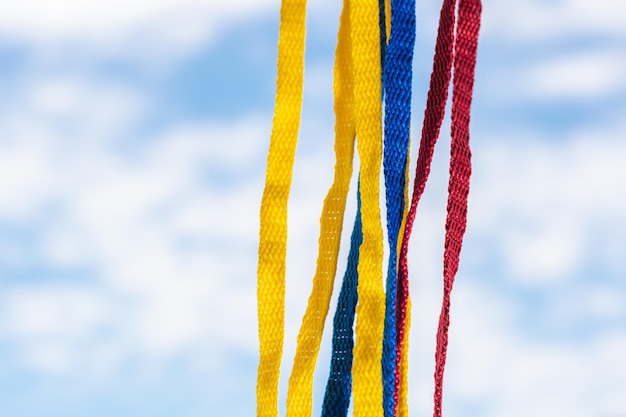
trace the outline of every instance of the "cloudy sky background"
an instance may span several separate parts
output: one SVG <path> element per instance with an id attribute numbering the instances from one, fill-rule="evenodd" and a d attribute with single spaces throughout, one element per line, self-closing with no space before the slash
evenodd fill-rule
<path id="1" fill-rule="evenodd" d="M 10 417 L 181 417 L 254 415 L 257 348 L 255 293 L 258 215 L 273 108 L 279 1 L 275 0 L 43 1 L 0 2 L 0 415 Z M 485 0 L 472 121 L 474 162 L 468 230 L 453 299 L 449 357 L 444 396 L 445 414 L 450 417 L 622 417 L 626 415 L 626 208 L 626 4 L 620 0 Z M 313 275 L 321 201 L 331 183 L 333 160 L 332 66 L 340 4 L 326 1 L 309 6 L 305 99 L 290 210 L 286 340 L 283 380 L 288 378 L 298 328 Z M 414 312 L 411 340 L 410 416 L 431 414 L 434 337 L 440 301 L 449 133 L 447 124 L 435 154 L 433 170 L 414 229 L 410 255 Z M 414 69 L 414 137 L 420 132 L 440 1 L 418 1 L 418 35 Z M 329 358 L 327 337 L 320 357 L 314 414 L 318 414 Z M 351 193 L 346 223 L 352 225 L 356 199 Z"/>

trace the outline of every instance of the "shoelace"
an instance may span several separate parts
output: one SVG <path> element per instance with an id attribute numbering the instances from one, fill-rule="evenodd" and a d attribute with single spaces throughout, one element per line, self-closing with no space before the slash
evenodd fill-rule
<path id="1" fill-rule="evenodd" d="M 443 378 L 447 351 L 451 293 L 458 266 L 467 217 L 467 203 L 471 170 L 471 154 L 469 144 L 469 126 L 480 19 L 482 9 L 481 0 L 444 0 L 441 12 L 435 55 L 417 163 L 411 204 L 407 218 L 402 242 L 398 274 L 399 278 L 398 340 L 402 340 L 405 331 L 406 307 L 408 296 L 408 245 L 418 204 L 426 184 L 435 146 L 444 116 L 452 68 L 454 72 L 452 96 L 451 151 L 444 256 L 444 283 L 443 298 L 437 334 L 434 404 L 434 417 L 440 417 L 442 412 L 442 400 Z M 396 385 L 402 381 L 401 369 L 396 367 Z M 458 2 L 458 23 L 455 30 L 455 15 Z M 403 349 L 401 345 L 396 351 L 402 356 Z"/>
<path id="2" fill-rule="evenodd" d="M 287 416 L 311 416 L 313 375 L 334 282 L 347 193 L 352 172 L 355 134 L 360 158 L 359 205 L 353 233 L 348 265 L 334 322 L 333 362 L 327 388 L 322 412 L 325 417 L 346 415 L 352 386 L 355 416 L 407 416 L 406 386 L 409 313 L 410 309 L 407 256 L 409 239 L 419 200 L 426 184 L 434 148 L 443 118 L 452 69 L 454 73 L 452 107 L 452 140 L 449 190 L 444 259 L 444 296 L 437 338 L 435 385 L 435 417 L 441 416 L 441 401 L 449 322 L 450 295 L 458 265 L 463 235 L 465 231 L 471 160 L 469 145 L 469 118 L 481 7 L 480 0 L 444 0 L 410 210 L 406 207 L 412 52 L 414 37 L 414 3 L 404 0 L 381 0 L 380 7 L 372 2 L 344 0 L 335 64 L 336 158 L 335 179 L 325 200 L 321 219 L 318 260 L 311 293 L 300 331 L 287 397 Z M 300 119 L 304 62 L 305 0 L 282 0 L 276 103 L 262 204 L 257 290 L 259 323 L 260 357 L 257 384 L 257 416 L 278 417 L 278 384 L 284 335 L 285 266 L 287 229 L 287 207 Z M 382 285 L 382 227 L 380 219 L 379 181 L 382 152 L 382 91 L 385 95 L 385 143 L 384 162 L 390 255 L 386 295 Z M 355 309 L 357 317 L 355 343 L 352 331 Z M 458 23 L 455 34 L 455 10 L 459 2 Z M 333 371 L 333 363 L 342 365 L 337 373 Z"/>

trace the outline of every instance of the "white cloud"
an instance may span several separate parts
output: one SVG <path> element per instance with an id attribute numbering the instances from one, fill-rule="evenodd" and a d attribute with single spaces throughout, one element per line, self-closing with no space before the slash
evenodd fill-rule
<path id="1" fill-rule="evenodd" d="M 111 307 L 101 295 L 91 289 L 78 286 L 58 286 L 48 285 L 29 288 L 14 287 L 3 296 L 2 308 L 3 324 L 1 331 L 3 339 L 17 344 L 19 354 L 26 365 L 40 371 L 59 373 L 71 372 L 75 367 L 84 365 L 81 346 L 97 337 L 103 326 L 110 325 L 110 317 Z"/>
<path id="2" fill-rule="evenodd" d="M 573 219 L 564 222 L 556 218 L 540 226 L 519 227 L 513 230 L 509 230 L 507 235 L 503 236 L 501 248 L 509 262 L 508 268 L 513 277 L 528 283 L 534 281 L 538 284 L 545 283 L 566 278 L 577 271 L 585 261 L 584 257 L 583 238 L 579 229 L 571 226 L 577 222 Z"/>
<path id="3" fill-rule="evenodd" d="M 76 56 L 81 56 L 83 62 L 98 62 L 109 57 L 119 58 L 140 65 L 145 74 L 159 74 L 174 67 L 184 58 L 224 37 L 232 27 L 264 17 L 272 18 L 277 28 L 280 14 L 280 0 L 238 0 L 226 1 L 204 0 L 158 0 L 154 1 L 92 0 L 83 1 L 71 0 L 60 0 L 52 3 L 42 0 L 26 0 L 18 2 L 1 2 L 0 7 L 0 39 L 8 43 L 27 47 L 27 51 L 37 57 L 39 66 L 43 63 L 57 65 L 76 61 Z M 315 22 L 336 33 L 338 22 L 338 8 L 336 4 L 311 3 L 308 8 L 309 22 Z"/>
<path id="4" fill-rule="evenodd" d="M 618 415 L 626 410 L 626 402 L 620 394 L 626 387 L 623 375 L 626 363 L 619 355 L 624 344 L 624 327 L 616 326 L 605 329 L 598 328 L 592 335 L 583 341 L 554 338 L 547 340 L 534 336 L 519 326 L 525 304 L 521 298 L 501 292 L 482 283 L 479 277 L 460 273 L 453 295 L 448 356 L 444 388 L 444 413 L 461 415 L 480 410 L 481 415 L 515 417 L 530 415 L 549 416 L 564 412 L 577 416 L 602 415 Z M 432 412 L 435 336 L 441 296 L 440 284 L 427 283 L 430 278 L 415 274 L 418 282 L 413 287 L 413 325 L 411 337 L 410 388 L 410 408 L 412 413 L 422 414 Z M 569 316 L 564 320 L 562 309 L 566 307 L 561 305 L 547 311 L 545 321 L 551 321 L 555 315 L 560 317 L 562 325 L 576 325 L 584 316 Z M 585 303 L 595 290 L 582 285 L 567 295 Z"/>
<path id="5" fill-rule="evenodd" d="M 4 309 L 6 308 L 8 317 L 7 324 L 7 331 L 13 334 L 28 336 L 51 336 L 76 337 L 92 331 L 102 321 L 105 310 L 99 298 L 89 291 L 81 290 L 77 288 L 64 289 L 53 287 L 51 288 L 37 288 L 26 290 L 17 290 L 9 292 L 6 296 Z"/>
<path id="6" fill-rule="evenodd" d="M 2 216 L 15 222 L 21 222 L 34 214 L 43 200 L 49 195 L 52 181 L 50 172 L 45 169 L 48 165 L 49 155 L 46 150 L 45 146 L 37 146 L 41 135 L 47 134 L 34 127 L 25 126 L 25 133 L 30 139 L 26 143 L 17 141 L 12 143 L 5 143 L 0 154 L 1 171 L 5 173 L 0 180 L 0 212 Z"/>
<path id="7" fill-rule="evenodd" d="M 4 2 L 0 8 L 0 22 L 4 36 L 10 38 L 47 44 L 51 42 L 64 41 L 94 42 L 99 43 L 118 42 L 146 31 L 152 35 L 142 40 L 173 42 L 179 47 L 202 38 L 213 35 L 229 23 L 252 16 L 277 7 L 278 3 L 271 0 L 240 0 L 225 2 L 194 0 L 177 1 L 169 0 L 127 2 L 119 0 L 110 1 L 94 0 L 86 1 L 64 0 L 58 1 L 53 4 L 42 0 L 30 0 L 21 2 Z"/>
<path id="8" fill-rule="evenodd" d="M 0 132 L 2 136 L 0 143 L 3 176 L 0 182 L 0 213 L 8 220 L 24 222 L 44 214 L 47 204 L 68 192 L 69 188 L 81 183 L 103 161 L 98 152 L 119 140 L 121 132 L 129 131 L 142 116 L 147 107 L 137 93 L 130 89 L 115 85 L 98 84 L 85 78 L 61 79 L 56 77 L 32 76 L 26 78 L 29 82 L 14 90 L 10 90 L 0 105 Z M 95 156 L 91 161 L 80 157 L 88 152 Z"/>
<path id="9" fill-rule="evenodd" d="M 599 326 L 604 326 L 622 321 L 626 313 L 626 292 L 620 291 L 620 287 L 611 286 L 605 283 L 589 283 L 582 285 L 573 285 L 566 288 L 554 295 L 547 310 L 546 324 L 551 327 L 571 330 L 578 323 L 592 323 Z"/>
<path id="10" fill-rule="evenodd" d="M 481 89 L 489 94 L 490 99 L 505 103 L 531 101 L 538 103 L 542 106 L 569 103 L 589 105 L 595 103 L 599 100 L 614 99 L 621 97 L 626 87 L 626 79 L 623 75 L 626 70 L 626 62 L 620 48 L 598 47 L 575 50 L 575 52 L 555 52 L 547 57 L 527 60 L 522 64 L 510 64 L 506 66 L 487 68 L 488 76 L 481 78 Z"/>
<path id="11" fill-rule="evenodd" d="M 554 1 L 532 0 L 513 0 L 505 2 L 484 1 L 484 35 L 491 37 L 504 37 L 521 41 L 542 41 L 548 39 L 564 39 L 568 37 L 585 36 L 611 36 L 622 38 L 626 33 L 624 28 L 622 16 L 626 13 L 626 5 L 620 0 L 599 0 L 592 2 L 581 0 L 560 0 Z"/>
<path id="12" fill-rule="evenodd" d="M 626 197 L 618 191 L 626 180 L 626 171 L 622 162 L 626 155 L 626 149 L 619 137 L 621 124 L 604 128 L 577 132 L 569 138 L 560 138 L 559 142 L 534 139 L 530 133 L 527 137 L 512 140 L 506 144 L 493 144 L 477 153 L 475 175 L 470 198 L 470 220 L 469 233 L 473 236 L 494 236 L 496 245 L 504 256 L 508 275 L 524 282 L 537 284 L 571 276 L 586 262 L 600 262 L 611 267 L 603 253 L 610 246 L 622 241 L 626 227 L 622 214 L 626 208 Z"/>
<path id="13" fill-rule="evenodd" d="M 255 223 L 258 205 L 256 188 L 235 195 L 227 186 L 212 188 L 218 175 L 228 176 L 250 168 L 246 175 L 255 175 L 263 160 L 258 151 L 265 128 L 255 120 L 228 126 L 199 126 L 171 129 L 177 133 L 153 139 L 130 153 L 121 153 L 117 146 L 121 137 L 127 138 L 144 114 L 143 97 L 119 85 L 99 85 L 84 79 L 35 78 L 12 97 L 5 98 L 12 103 L 2 112 L 1 171 L 0 221 L 11 224 L 19 220 L 20 230 L 33 234 L 33 243 L 2 242 L 11 250 L 12 262 L 2 263 L 24 271 L 34 267 L 50 268 L 63 283 L 54 283 L 46 276 L 28 285 L 9 274 L 11 283 L 2 300 L 2 339 L 17 350 L 25 364 L 42 372 L 69 373 L 113 372 L 122 360 L 138 352 L 154 358 L 168 357 L 213 339 L 216 344 L 234 344 L 250 350 L 254 344 L 254 311 L 231 308 L 227 300 L 247 298 L 246 305 L 253 306 L 254 267 L 249 246 L 258 232 Z M 226 256 L 211 255 L 207 241 L 215 237 L 219 228 L 231 249 Z M 207 206 L 192 219 L 183 216 L 196 201 L 221 202 Z M 179 241 L 187 233 L 200 241 L 200 247 L 182 248 Z M 239 335 L 229 327 L 231 323 L 247 324 L 251 330 Z M 199 217 L 212 219 L 212 226 L 196 230 Z M 228 223 L 239 226 L 238 235 L 228 234 Z M 215 320 L 232 310 L 233 321 Z M 237 208 L 241 209 L 242 223 L 232 218 Z M 187 221 L 187 230 L 175 226 L 177 221 Z M 82 275 L 65 276 L 79 267 Z M 196 349 L 203 355 L 212 355 L 212 350 Z M 98 332 L 106 326 L 106 338 Z M 221 172 L 204 172 L 219 167 Z"/>
<path id="14" fill-rule="evenodd" d="M 48 282 L 49 276 L 28 286 L 12 281 L 12 293 L 3 299 L 2 322 L 7 323 L 1 337 L 19 352 L 24 365 L 45 373 L 114 375 L 124 360 L 137 354 L 159 367 L 167 359 L 188 353 L 188 363 L 213 363 L 212 356 L 222 357 L 238 351 L 251 356 L 256 351 L 255 286 L 259 207 L 269 130 L 268 122 L 250 118 L 229 123 L 172 124 L 154 137 L 133 142 L 120 151 L 121 140 L 128 140 L 149 109 L 146 97 L 120 85 L 100 85 L 83 78 L 60 78 L 41 76 L 30 78 L 3 113 L 1 153 L 7 159 L 2 169 L 6 182 L 0 202 L 0 220 L 13 222 L 18 214 L 23 228 L 34 233 L 33 243 L 22 246 L 13 263 L 22 269 L 37 265 L 53 268 L 63 284 Z M 294 179 L 296 190 L 293 194 L 290 241 L 315 247 L 321 199 L 330 183 L 332 162 L 322 170 L 318 152 L 299 154 Z M 287 303 L 291 313 L 286 327 L 296 333 L 311 280 L 315 251 L 297 255 L 290 258 L 289 292 L 303 296 Z M 325 155 L 332 155 L 332 138 L 327 139 Z M 65 277 L 77 268 L 83 271 L 78 277 Z"/>
<path id="15" fill-rule="evenodd" d="M 530 68 L 524 75 L 527 87 L 519 93 L 531 95 L 536 98 L 569 100 L 574 99 L 585 100 L 617 95 L 623 90 L 626 83 L 626 79 L 623 75 L 626 70 L 626 62 L 620 52 L 616 51 L 595 51 L 557 58 Z"/>

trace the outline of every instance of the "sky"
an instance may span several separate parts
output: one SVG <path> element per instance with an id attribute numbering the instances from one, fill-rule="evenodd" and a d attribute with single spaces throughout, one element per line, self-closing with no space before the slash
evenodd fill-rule
<path id="1" fill-rule="evenodd" d="M 8 417 L 181 417 L 254 415 L 257 360 L 256 273 L 259 210 L 274 101 L 279 0 L 124 0 L 0 2 L 0 415 Z M 449 352 L 444 391 L 444 415 L 467 417 L 622 417 L 626 415 L 626 123 L 626 4 L 621 0 L 484 0 L 471 128 L 474 163 L 466 237 L 453 296 Z M 309 4 L 304 103 L 290 205 L 285 348 L 281 384 L 281 411 L 298 330 L 314 272 L 322 200 L 332 180 L 333 159 L 332 64 L 341 2 L 320 1 Z M 428 416 L 432 409 L 435 336 L 441 295 L 443 242 L 450 130 L 446 121 L 414 229 L 409 256 L 413 305 L 410 360 L 409 415 Z M 413 137 L 419 136 L 432 60 L 440 1 L 417 1 L 417 41 L 414 60 Z M 329 334 L 324 337 L 316 375 L 313 415 L 318 415 L 329 362 Z M 356 205 L 352 186 L 343 235 L 347 240 Z M 348 250 L 343 244 L 338 270 L 341 277 Z"/>

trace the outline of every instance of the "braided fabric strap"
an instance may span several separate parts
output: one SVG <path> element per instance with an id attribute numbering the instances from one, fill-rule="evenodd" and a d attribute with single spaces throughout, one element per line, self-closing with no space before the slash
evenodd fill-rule
<path id="1" fill-rule="evenodd" d="M 394 376 L 396 381 L 395 386 L 394 397 L 396 404 L 395 416 L 400 417 L 408 417 L 408 347 L 411 312 L 411 302 L 408 288 L 403 288 L 400 286 L 401 282 L 398 275 L 398 287 L 396 317 L 397 334 L 396 359 L 396 366 Z M 399 242 L 402 242 L 409 209 L 407 204 L 405 204 L 402 224 L 400 228 Z M 405 202 L 409 202 L 409 190 L 408 181 L 405 181 L 404 198 Z M 405 178 L 409 179 L 409 170 L 410 162 L 408 158 L 405 174 Z M 402 332 L 399 331 L 402 327 Z"/>
<path id="2" fill-rule="evenodd" d="M 385 62 L 387 42 L 388 37 L 387 30 L 391 21 L 387 22 L 390 17 L 390 10 L 386 10 L 390 0 L 378 0 L 379 12 L 379 32 L 380 37 L 381 75 L 384 70 L 385 66 Z M 383 95 L 384 93 L 384 84 L 383 85 Z M 384 83 L 384 80 L 380 81 Z"/>
<path id="3" fill-rule="evenodd" d="M 347 195 L 352 177 L 355 136 L 355 130 L 353 113 L 352 64 L 350 33 L 349 8 L 343 12 L 340 23 L 334 70 L 334 105 L 336 117 L 335 131 L 336 135 L 335 144 L 336 163 L 334 180 L 324 201 L 320 223 L 319 247 L 316 270 L 313 280 L 313 286 L 299 332 L 293 367 L 289 382 L 287 398 L 287 416 L 310 417 L 312 413 L 312 397 L 314 372 L 334 284 Z"/>
<path id="4" fill-rule="evenodd" d="M 354 0 L 350 6 L 352 50 L 354 77 L 355 118 L 358 150 L 361 164 L 360 173 L 361 206 L 363 241 L 360 247 L 358 271 L 359 279 L 355 345 L 354 349 L 353 376 L 354 415 L 361 417 L 381 417 L 383 413 L 382 400 L 381 365 L 384 318 L 384 291 L 382 283 L 383 240 L 380 210 L 380 169 L 382 157 L 382 126 L 379 9 L 377 2 Z"/>
<path id="5" fill-rule="evenodd" d="M 390 249 L 387 275 L 385 323 L 382 360 L 383 398 L 385 417 L 393 417 L 396 411 L 397 397 L 395 390 L 395 376 L 397 353 L 397 332 L 396 323 L 398 238 L 405 211 L 405 191 L 410 133 L 412 78 L 412 66 L 415 38 L 415 0 L 391 0 L 391 25 L 389 41 L 387 46 L 383 79 L 385 95 L 384 136 L 384 157 L 383 161 L 386 196 L 388 243 Z"/>
<path id="6" fill-rule="evenodd" d="M 455 276 L 458 269 L 461 249 L 467 221 L 467 208 L 471 169 L 471 155 L 469 143 L 470 136 L 469 131 L 470 115 L 481 13 L 482 7 L 480 0 L 460 0 L 458 15 L 458 23 L 456 35 L 451 123 L 452 133 L 449 190 L 447 210 L 444 260 L 444 284 L 443 299 L 437 337 L 434 403 L 434 417 L 442 417 L 442 399 L 443 377 L 446 359 L 450 310 L 450 298 Z"/>
<path id="7" fill-rule="evenodd" d="M 441 11 L 433 65 L 424 118 L 420 145 L 416 164 L 412 198 L 410 208 L 405 221 L 398 267 L 398 286 L 397 331 L 399 343 L 397 347 L 397 364 L 402 362 L 408 347 L 403 346 L 403 341 L 408 339 L 407 332 L 408 303 L 409 295 L 408 257 L 408 246 L 419 202 L 424 190 L 429 174 L 435 146 L 444 117 L 452 66 L 455 16 L 455 0 L 444 0 Z M 400 365 L 396 365 L 395 379 L 396 383 L 396 394 L 400 395 L 404 378 Z"/>
<path id="8" fill-rule="evenodd" d="M 347 266 L 337 304 L 337 308 L 333 322 L 332 353 L 330 371 L 326 387 L 322 409 L 322 417 L 343 417 L 347 416 L 350 401 L 352 384 L 352 372 L 354 340 L 353 328 L 358 297 L 357 290 L 358 277 L 359 249 L 363 239 L 361 217 L 361 197 L 359 189 L 357 195 L 358 205 L 354 228 L 351 239 L 351 244 Z M 387 29 L 390 25 L 390 0 L 379 0 L 379 17 L 381 60 L 381 68 L 384 68 L 385 56 L 388 36 Z M 339 33 L 338 46 L 338 53 L 341 49 L 339 45 L 343 42 L 351 42 L 345 37 L 350 35 L 350 5 L 348 1 L 344 1 Z M 338 54 L 336 63 L 340 57 Z"/>
<path id="9" fill-rule="evenodd" d="M 357 294 L 359 251 L 362 240 L 361 209 L 360 191 L 357 191 L 357 211 L 353 229 L 347 265 L 337 303 L 337 307 L 333 321 L 333 329 L 331 362 L 329 375 L 326 386 L 322 408 L 322 417 L 347 417 L 351 394 L 352 382 L 352 371 L 354 340 L 353 327 L 358 296 Z M 350 33 L 350 5 L 349 0 L 344 0 L 343 10 L 341 15 L 335 59 L 335 110 L 338 122 L 341 115 L 350 116 L 346 121 L 350 121 L 354 136 L 354 117 L 353 113 L 347 113 L 353 103 L 353 79 L 352 56 Z M 351 101 L 344 101 L 347 105 L 344 111 L 337 106 L 343 102 L 337 100 L 343 88 L 349 96 Z"/>
<path id="10" fill-rule="evenodd" d="M 449 189 L 447 212 L 444 257 L 444 283 L 443 298 L 437 334 L 434 404 L 434 417 L 442 417 L 442 403 L 443 377 L 446 359 L 448 336 L 451 292 L 459 263 L 461 247 L 466 227 L 468 194 L 471 171 L 471 156 L 469 144 L 469 123 L 480 20 L 482 6 L 480 0 L 460 0 L 458 14 L 459 22 L 455 32 L 455 24 L 456 0 L 444 0 L 441 14 L 430 88 L 428 96 L 411 205 L 407 219 L 401 249 L 399 275 L 399 293 L 408 295 L 408 266 L 407 261 L 408 243 L 418 203 L 424 189 L 430 169 L 434 147 L 439 134 L 444 115 L 453 62 L 454 74 L 452 108 L 452 131 Z M 402 316 L 403 307 L 399 307 L 400 314 L 398 332 L 401 337 L 406 316 Z M 396 375 L 396 381 L 400 380 L 398 371 Z M 405 298 L 399 294 L 399 299 Z"/>
<path id="11" fill-rule="evenodd" d="M 333 325 L 332 351 L 330 371 L 326 387 L 322 409 L 322 417 L 346 417 L 348 412 L 351 394 L 352 382 L 352 371 L 354 340 L 353 333 L 353 326 L 358 298 L 357 290 L 358 278 L 359 249 L 362 242 L 361 207 L 360 192 L 357 192 L 357 212 L 351 239 L 351 243 L 346 270 L 337 303 L 337 309 L 334 316 Z"/>
<path id="12" fill-rule="evenodd" d="M 284 334 L 285 283 L 287 231 L 287 207 L 292 178 L 293 166 L 300 122 L 304 65 L 306 0 L 283 0 L 281 8 L 281 18 L 278 49 L 278 66 L 276 102 L 266 170 L 266 180 L 261 204 L 260 223 L 260 240 L 258 252 L 257 283 L 257 300 L 260 353 L 256 391 L 258 417 L 278 417 L 278 386 L 283 348 Z"/>

